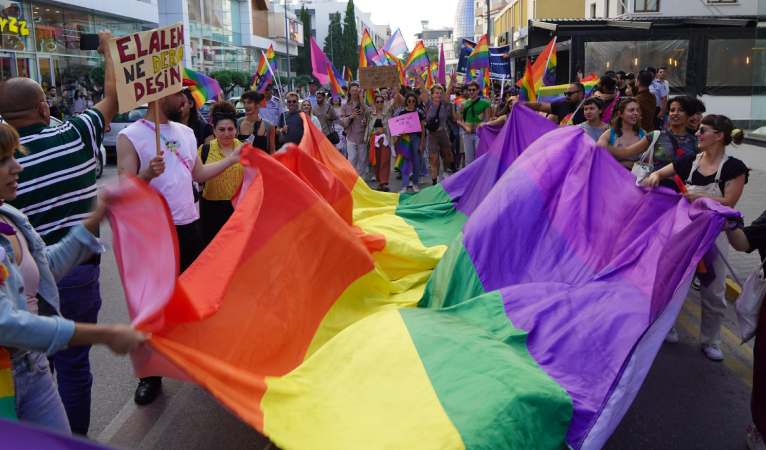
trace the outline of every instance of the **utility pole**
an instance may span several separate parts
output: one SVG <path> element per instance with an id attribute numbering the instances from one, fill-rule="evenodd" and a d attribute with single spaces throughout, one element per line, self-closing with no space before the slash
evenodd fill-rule
<path id="1" fill-rule="evenodd" d="M 290 56 L 289 43 L 289 32 L 287 12 L 287 0 L 285 0 L 284 5 L 285 32 L 285 39 L 287 59 L 287 64 L 288 92 L 292 91 L 291 86 Z M 283 97 L 286 93 L 282 93 Z"/>
<path id="2" fill-rule="evenodd" d="M 491 24 L 490 20 L 491 16 L 490 13 L 490 0 L 486 0 L 486 12 L 487 30 L 488 46 L 491 46 Z"/>

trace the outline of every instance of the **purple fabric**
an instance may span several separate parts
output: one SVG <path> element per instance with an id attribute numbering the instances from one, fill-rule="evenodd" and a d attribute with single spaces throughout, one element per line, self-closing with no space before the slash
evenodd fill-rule
<path id="1" fill-rule="evenodd" d="M 475 160 L 487 153 L 498 136 L 502 132 L 504 136 L 505 134 L 504 130 L 506 129 L 504 125 L 487 125 L 478 129 L 477 134 L 479 138 L 479 143 L 476 149 L 475 156 Z"/>
<path id="2" fill-rule="evenodd" d="M 1 419 L 0 420 L 0 442 L 2 442 L 1 448 L 14 449 L 35 449 L 58 450 L 105 450 L 115 448 L 107 446 L 85 439 L 62 435 L 55 432 L 27 424 Z"/>
<path id="3" fill-rule="evenodd" d="M 513 110 L 507 122 L 496 136 L 485 156 L 477 159 L 455 175 L 443 181 L 442 186 L 454 201 L 457 210 L 469 215 L 480 205 L 503 175 L 523 151 L 536 140 L 549 131 L 555 130 L 558 126 L 552 122 L 545 119 L 524 106 L 516 105 Z"/>
<path id="4" fill-rule="evenodd" d="M 449 194 L 457 193 L 457 207 L 473 212 L 463 230 L 463 241 L 486 291 L 501 290 L 507 315 L 514 326 L 529 333 L 527 345 L 534 360 L 570 394 L 575 408 L 567 435 L 568 445 L 579 448 L 613 392 L 637 344 L 718 236 L 728 218 L 738 217 L 740 213 L 708 199 L 697 200 L 691 207 L 683 197 L 665 188 L 650 189 L 635 187 L 635 177 L 577 127 L 561 127 L 534 139 L 556 125 L 539 116 L 522 113 L 517 106 L 505 129 L 498 135 L 487 156 L 470 165 L 465 171 L 486 161 L 480 176 L 497 180 L 490 191 L 484 191 L 482 178 L 474 174 L 476 188 L 457 177 L 450 177 Z M 515 159 L 510 169 L 491 171 L 491 162 L 501 166 Z"/>

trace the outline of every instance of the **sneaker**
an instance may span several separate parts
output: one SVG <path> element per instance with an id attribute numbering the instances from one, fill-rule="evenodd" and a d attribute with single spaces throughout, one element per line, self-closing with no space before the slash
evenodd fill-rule
<path id="1" fill-rule="evenodd" d="M 700 290 L 700 279 L 695 276 L 692 283 L 692 288 L 696 290 Z"/>
<path id="2" fill-rule="evenodd" d="M 706 346 L 702 348 L 702 350 L 707 358 L 713 361 L 723 361 L 723 354 L 718 345 L 714 344 L 715 345 Z"/>
<path id="3" fill-rule="evenodd" d="M 419 188 L 417 184 L 413 184 L 412 187 L 414 192 L 417 193 L 419 192 Z"/>
<path id="4" fill-rule="evenodd" d="M 766 450 L 766 444 L 763 436 L 753 424 L 747 430 L 746 440 L 747 446 L 749 450 Z"/>
<path id="5" fill-rule="evenodd" d="M 376 177 L 373 175 L 372 174 L 371 181 L 376 181 Z"/>
<path id="6" fill-rule="evenodd" d="M 408 193 L 408 186 L 404 186 L 399 192 L 399 194 L 404 194 Z"/>
<path id="7" fill-rule="evenodd" d="M 677 333 L 675 329 L 675 327 L 674 327 L 669 331 L 664 340 L 666 343 L 675 344 L 679 342 L 678 334 Z"/>
<path id="8" fill-rule="evenodd" d="M 448 172 L 444 172 L 442 176 L 442 181 L 445 180 L 450 177 L 450 174 Z"/>

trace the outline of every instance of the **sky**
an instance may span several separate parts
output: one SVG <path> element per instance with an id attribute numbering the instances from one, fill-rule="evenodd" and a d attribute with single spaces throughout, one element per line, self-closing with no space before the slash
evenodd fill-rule
<path id="1" fill-rule="evenodd" d="M 363 11 L 372 13 L 371 18 L 374 24 L 390 24 L 392 34 L 399 27 L 409 49 L 413 50 L 415 43 L 414 34 L 421 31 L 421 20 L 429 20 L 429 29 L 437 29 L 447 27 L 452 28 L 454 24 L 455 11 L 458 0 L 354 0 L 355 5 Z"/>

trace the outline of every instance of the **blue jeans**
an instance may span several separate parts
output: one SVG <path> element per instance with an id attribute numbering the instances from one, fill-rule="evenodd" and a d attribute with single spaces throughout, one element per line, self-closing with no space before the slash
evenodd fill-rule
<path id="1" fill-rule="evenodd" d="M 12 360 L 12 375 L 14 380 L 16 413 L 19 420 L 27 422 L 43 427 L 53 429 L 66 434 L 70 434 L 70 429 L 66 413 L 54 384 L 48 361 L 43 353 L 28 353 Z"/>
<path id="2" fill-rule="evenodd" d="M 91 346 L 72 346 L 60 351 L 51 357 L 51 368 L 56 371 L 59 392 L 67 414 L 72 432 L 81 435 L 87 435 L 90 423 L 92 375 L 90 371 L 89 354 Z M 86 264 L 76 267 L 62 279 L 58 283 L 62 316 L 75 322 L 96 323 L 102 302 L 99 289 L 100 265 Z"/>
<path id="3" fill-rule="evenodd" d="M 422 159 L 422 155 L 419 149 L 421 141 L 421 135 L 417 133 L 415 134 L 410 134 L 411 140 L 413 161 L 412 162 L 413 172 L 411 176 L 409 175 L 403 174 L 402 184 L 404 188 L 410 185 L 410 178 L 412 177 L 413 185 L 418 183 L 421 171 Z"/>

